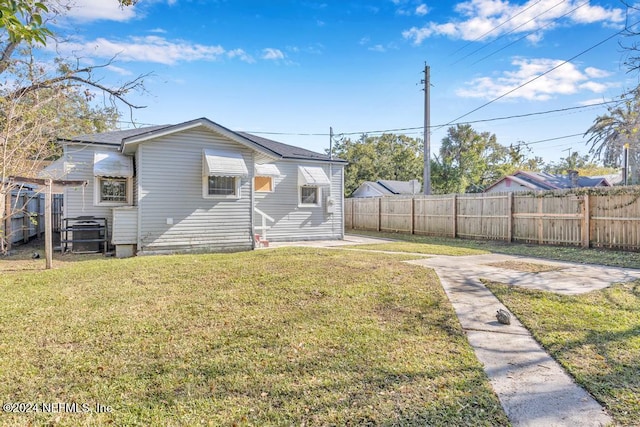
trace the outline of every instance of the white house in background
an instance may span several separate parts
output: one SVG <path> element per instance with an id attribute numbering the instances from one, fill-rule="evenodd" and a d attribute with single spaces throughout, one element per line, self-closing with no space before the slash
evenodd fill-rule
<path id="1" fill-rule="evenodd" d="M 421 193 L 421 183 L 417 180 L 404 181 L 384 180 L 379 180 L 375 182 L 365 181 L 352 193 L 351 197 L 357 198 L 370 197 L 377 197 L 399 195 L 413 195 Z"/>
<path id="2" fill-rule="evenodd" d="M 62 163 L 65 178 L 86 180 L 90 183 L 86 187 L 64 188 L 64 217 L 69 218 L 90 216 L 107 218 L 108 242 L 115 246 L 117 256 L 198 251 L 230 251 L 249 250 L 268 241 L 343 239 L 343 173 L 346 162 L 307 150 L 242 132 L 234 132 L 204 117 L 183 123 L 100 133 L 59 140 L 64 148 Z"/>

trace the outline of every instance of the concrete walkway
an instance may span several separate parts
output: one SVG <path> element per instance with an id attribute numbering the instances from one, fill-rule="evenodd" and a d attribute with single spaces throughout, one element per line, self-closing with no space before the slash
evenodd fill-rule
<path id="1" fill-rule="evenodd" d="M 518 320 L 512 315 L 510 326 L 498 323 L 495 316 L 498 308 L 507 309 L 478 279 L 482 278 L 509 284 L 567 294 L 577 294 L 603 288 L 613 283 L 640 279 L 640 270 L 635 270 L 556 262 L 530 258 L 493 254 L 461 257 L 439 256 L 407 262 L 435 269 L 477 356 L 483 365 L 492 386 L 513 426 L 602 426 L 610 424 L 612 420 L 598 403 L 583 389 L 575 383 L 559 364 L 547 354 Z M 510 261 L 557 266 L 561 270 L 539 273 L 523 273 L 486 264 Z"/>
<path id="2" fill-rule="evenodd" d="M 498 254 L 472 256 L 436 256 L 409 261 L 409 263 L 435 269 L 474 351 L 482 364 L 499 399 L 513 426 L 606 426 L 614 421 L 587 392 L 575 383 L 559 364 L 547 354 L 514 315 L 509 326 L 498 323 L 495 316 L 499 308 L 506 309 L 492 293 L 480 282 L 481 278 L 513 285 L 567 294 L 578 294 L 604 288 L 612 284 L 640 279 L 640 270 L 577 264 Z M 345 245 L 389 242 L 385 240 L 349 235 L 342 241 L 277 243 L 274 247 L 289 246 L 339 247 Z M 534 273 L 524 273 L 488 265 L 506 261 L 551 265 L 558 267 L 557 271 Z"/>

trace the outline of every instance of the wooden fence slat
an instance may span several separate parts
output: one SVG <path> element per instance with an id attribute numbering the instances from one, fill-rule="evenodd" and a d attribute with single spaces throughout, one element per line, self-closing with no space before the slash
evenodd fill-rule
<path id="1" fill-rule="evenodd" d="M 630 193 L 619 192 L 619 188 L 602 189 L 597 192 L 579 196 L 569 191 L 559 191 L 539 194 L 523 193 L 472 194 L 377 198 L 373 199 L 349 199 L 349 221 L 345 220 L 345 228 L 400 232 L 421 235 L 452 237 L 467 237 L 544 244 L 557 244 L 587 247 L 608 247 L 629 250 L 640 250 L 640 187 L 633 187 Z"/>

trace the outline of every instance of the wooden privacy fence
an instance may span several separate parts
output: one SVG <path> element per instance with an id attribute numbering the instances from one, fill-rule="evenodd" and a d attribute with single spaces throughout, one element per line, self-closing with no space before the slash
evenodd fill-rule
<path id="1" fill-rule="evenodd" d="M 549 192 L 466 194 L 403 197 L 353 198 L 345 200 L 345 229 L 382 231 L 434 236 L 500 240 L 544 244 L 615 248 L 626 250 L 640 250 L 640 187 L 616 187 L 604 189 L 578 189 Z"/>
<path id="2" fill-rule="evenodd" d="M 9 192 L 0 203 L 5 203 L 5 209 L 0 211 L 5 213 L 9 212 L 9 215 L 5 215 L 4 224 L 0 224 L 0 232 L 6 233 L 8 244 L 27 242 L 34 237 L 40 237 L 44 232 L 45 223 L 44 218 L 45 200 L 44 202 L 45 194 L 37 192 L 28 187 L 23 187 Z M 63 210 L 63 194 L 54 194 L 52 198 L 52 224 L 53 232 L 59 232 L 61 227 Z"/>

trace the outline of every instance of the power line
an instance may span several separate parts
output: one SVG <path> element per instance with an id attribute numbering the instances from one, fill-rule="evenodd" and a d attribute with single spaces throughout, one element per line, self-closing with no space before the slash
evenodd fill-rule
<path id="1" fill-rule="evenodd" d="M 587 0 L 573 9 L 557 18 L 538 28 L 527 33 L 521 37 L 506 45 L 502 47 L 472 63 L 471 65 L 474 65 L 478 63 L 483 61 L 493 55 L 519 42 L 527 37 L 532 34 L 545 28 L 549 26 L 558 20 L 567 16 L 589 3 L 589 1 Z M 558 3 L 555 7 L 561 3 Z"/>
<path id="2" fill-rule="evenodd" d="M 601 106 L 619 102 L 620 101 L 605 101 L 597 103 L 589 104 L 581 106 L 569 107 L 522 114 L 482 119 L 471 121 L 451 123 L 447 124 L 431 125 L 430 128 L 441 128 L 448 125 L 455 124 L 473 124 L 522 118 L 576 110 Z M 409 133 L 418 134 L 424 129 L 424 126 L 416 126 L 418 127 L 394 128 L 379 130 L 356 131 L 337 133 L 343 136 L 384 133 L 415 131 Z M 262 135 L 299 136 L 329 136 L 329 133 L 304 133 L 282 132 L 258 131 L 247 131 L 247 133 Z M 129 124 L 134 124 L 144 126 L 154 126 L 159 124 L 134 122 L 119 120 L 116 123 Z"/>
<path id="3" fill-rule="evenodd" d="M 476 38 L 468 42 L 463 46 L 455 51 L 450 55 L 452 55 L 464 49 L 468 46 L 477 41 L 482 39 L 491 33 L 514 19 L 518 16 L 530 9 L 542 1 L 543 0 L 539 0 L 527 7 L 522 10 L 508 19 L 502 22 L 488 31 L 484 33 Z M 468 55 L 460 59 L 461 60 L 472 54 L 476 52 L 475 50 Z M 457 61 L 450 65 L 452 65 L 460 61 Z M 567 0 L 562 0 L 563 2 Z M 537 15 L 537 17 L 541 15 Z"/>
<path id="4" fill-rule="evenodd" d="M 517 26 L 486 44 L 471 52 L 452 64 L 453 65 L 489 46 L 533 21 L 552 10 L 553 9 L 566 2 L 566 0 L 561 0 L 560 2 L 542 12 L 525 22 Z M 511 43 L 506 46 L 507 47 L 525 38 L 534 32 L 542 29 L 550 25 L 554 22 L 562 18 L 588 3 L 588 0 L 579 6 L 565 14 L 552 20 L 544 26 L 537 28 L 533 31 L 528 32 L 522 37 Z M 477 63 L 503 49 L 504 47 L 476 62 Z M 490 32 L 499 27 L 499 26 L 491 30 Z"/>
<path id="5" fill-rule="evenodd" d="M 447 126 L 463 118 L 468 116 L 477 111 L 503 98 L 529 84 L 535 81 L 557 69 L 573 60 L 594 49 L 626 31 L 630 28 L 640 23 L 640 21 L 636 21 L 635 23 L 628 27 L 615 33 L 568 59 L 555 66 L 543 73 L 512 89 L 476 108 L 441 126 L 442 127 Z"/>

